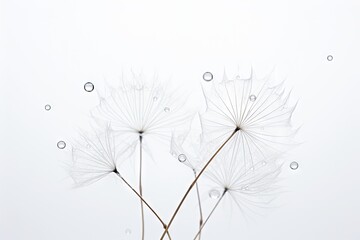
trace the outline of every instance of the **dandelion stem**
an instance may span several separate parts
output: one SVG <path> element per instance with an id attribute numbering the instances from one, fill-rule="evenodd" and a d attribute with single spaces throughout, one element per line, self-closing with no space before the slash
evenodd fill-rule
<path id="1" fill-rule="evenodd" d="M 194 240 L 196 240 L 197 237 L 200 236 L 202 230 L 214 212 L 218 206 L 220 202 L 223 198 L 226 192 L 227 192 L 227 188 L 226 190 L 225 188 L 222 194 L 213 208 L 206 219 L 205 220 L 201 227 L 200 228 L 200 229 L 194 238 Z"/>
<path id="2" fill-rule="evenodd" d="M 130 188 L 140 199 L 149 209 L 156 217 L 160 222 L 162 225 L 164 229 L 166 229 L 166 225 L 165 223 L 157 213 L 146 201 L 134 188 L 130 185 L 124 177 L 120 175 L 120 173 L 116 170 L 113 172 Z M 167 234 L 170 240 L 171 240 L 171 238 L 169 233 L 167 230 Z"/>
<path id="3" fill-rule="evenodd" d="M 139 193 L 141 197 L 143 196 L 142 191 L 142 154 L 142 135 L 140 135 L 139 138 L 140 151 L 140 155 L 139 160 L 140 160 L 139 167 Z M 144 210 L 144 204 L 142 200 L 140 200 L 141 208 L 141 224 L 142 228 L 141 232 L 142 236 L 142 240 L 144 240 L 145 232 L 145 227 Z"/>
<path id="4" fill-rule="evenodd" d="M 198 202 L 199 208 L 199 218 L 200 216 L 199 223 L 199 229 L 198 240 L 202 239 L 201 238 L 201 230 L 203 223 L 203 217 L 201 201 L 200 196 L 198 183 L 196 181 L 196 190 Z M 194 175 L 196 179 L 197 174 L 195 170 L 194 169 Z"/>
<path id="5" fill-rule="evenodd" d="M 235 134 L 237 132 L 241 129 L 237 127 L 232 133 L 226 140 L 217 150 L 214 154 L 208 161 L 201 170 L 190 185 L 180 202 L 172 216 L 169 222 L 160 239 L 161 240 L 165 237 L 166 231 L 168 230 L 177 214 L 181 207 L 191 190 L 197 182 L 200 177 L 210 164 L 216 156 L 221 150 Z"/>

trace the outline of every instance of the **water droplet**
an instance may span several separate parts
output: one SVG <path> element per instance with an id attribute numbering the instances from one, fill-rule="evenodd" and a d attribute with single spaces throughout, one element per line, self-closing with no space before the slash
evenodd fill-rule
<path id="1" fill-rule="evenodd" d="M 94 86 L 91 82 L 87 82 L 86 84 L 85 82 L 84 89 L 86 92 L 92 92 L 94 90 Z"/>
<path id="2" fill-rule="evenodd" d="M 158 99 L 157 95 L 156 97 L 155 95 L 153 98 L 153 101 L 157 101 Z"/>
<path id="3" fill-rule="evenodd" d="M 210 72 L 205 72 L 203 75 L 203 80 L 208 81 L 214 80 L 213 79 L 213 74 Z"/>
<path id="4" fill-rule="evenodd" d="M 170 110 L 170 108 L 169 107 L 165 107 L 164 110 L 165 112 L 169 112 Z"/>
<path id="5" fill-rule="evenodd" d="M 126 235 L 130 235 L 132 233 L 131 229 L 127 228 L 125 231 L 125 233 Z"/>
<path id="6" fill-rule="evenodd" d="M 181 162 L 185 162 L 187 159 L 186 155 L 185 154 L 181 154 L 178 156 L 178 160 Z"/>
<path id="7" fill-rule="evenodd" d="M 60 149 L 64 149 L 66 147 L 66 143 L 64 141 L 60 141 L 57 143 L 57 147 Z"/>
<path id="8" fill-rule="evenodd" d="M 250 95 L 249 98 L 250 101 L 253 102 L 258 98 L 254 95 Z"/>
<path id="9" fill-rule="evenodd" d="M 297 162 L 294 161 L 290 163 L 290 167 L 293 171 L 294 170 L 298 169 L 299 165 Z"/>
<path id="10" fill-rule="evenodd" d="M 238 80 L 242 79 L 241 78 L 240 75 L 237 75 L 236 78 Z"/>
<path id="11" fill-rule="evenodd" d="M 219 191 L 214 189 L 215 190 L 211 190 L 209 193 L 209 197 L 213 199 L 218 199 L 220 196 L 220 192 Z"/>
<path id="12" fill-rule="evenodd" d="M 333 60 L 333 56 L 332 55 L 328 55 L 327 58 L 328 61 L 332 61 Z"/>
<path id="13" fill-rule="evenodd" d="M 47 104 L 46 106 L 45 104 L 45 110 L 47 111 L 51 110 L 51 105 Z"/>

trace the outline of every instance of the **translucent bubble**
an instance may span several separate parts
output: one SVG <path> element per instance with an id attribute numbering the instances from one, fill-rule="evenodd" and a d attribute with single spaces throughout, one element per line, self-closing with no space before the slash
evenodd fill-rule
<path id="1" fill-rule="evenodd" d="M 333 56 L 332 55 L 328 55 L 327 58 L 328 61 L 332 61 L 333 60 Z"/>
<path id="2" fill-rule="evenodd" d="M 220 192 L 218 190 L 212 189 L 214 190 L 210 190 L 209 195 L 210 198 L 214 199 L 218 199 L 220 196 Z"/>
<path id="3" fill-rule="evenodd" d="M 213 74 L 210 72 L 205 72 L 203 75 L 203 80 L 208 81 L 214 80 L 213 79 Z"/>
<path id="4" fill-rule="evenodd" d="M 156 97 L 155 95 L 153 98 L 153 101 L 157 101 L 158 99 L 157 95 Z"/>
<path id="5" fill-rule="evenodd" d="M 57 147 L 60 149 L 64 149 L 66 147 L 66 143 L 64 141 L 60 141 L 57 143 Z"/>
<path id="6" fill-rule="evenodd" d="M 125 231 L 125 233 L 126 235 L 130 235 L 132 233 L 131 229 L 127 228 Z"/>
<path id="7" fill-rule="evenodd" d="M 181 154 L 178 156 L 178 160 L 181 162 L 185 162 L 187 159 L 186 155 L 185 154 Z"/>
<path id="8" fill-rule="evenodd" d="M 254 102 L 257 98 L 255 95 L 250 95 L 249 98 L 250 101 Z"/>
<path id="9" fill-rule="evenodd" d="M 165 107 L 164 110 L 165 112 L 169 112 L 170 110 L 170 108 L 169 107 Z"/>
<path id="10" fill-rule="evenodd" d="M 47 111 L 51 110 L 51 105 L 47 104 L 46 106 L 45 104 L 45 110 Z"/>
<path id="11" fill-rule="evenodd" d="M 94 90 L 94 86 L 91 82 L 87 82 L 86 84 L 85 82 L 84 89 L 86 92 L 92 92 Z"/>
<path id="12" fill-rule="evenodd" d="M 298 169 L 299 166 L 297 162 L 294 161 L 290 163 L 290 167 L 293 171 L 294 170 Z"/>

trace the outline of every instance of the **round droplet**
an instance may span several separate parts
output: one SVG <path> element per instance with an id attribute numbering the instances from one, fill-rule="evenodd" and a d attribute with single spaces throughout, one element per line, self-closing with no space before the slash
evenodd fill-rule
<path id="1" fill-rule="evenodd" d="M 333 60 L 333 56 L 332 55 L 328 55 L 327 58 L 328 61 L 332 61 Z"/>
<path id="2" fill-rule="evenodd" d="M 290 167 L 293 171 L 294 170 L 298 169 L 299 166 L 297 162 L 294 161 L 290 163 Z"/>
<path id="3" fill-rule="evenodd" d="M 46 111 L 50 111 L 51 109 L 51 105 L 47 104 L 46 106 L 45 104 L 45 109 Z"/>
<path id="4" fill-rule="evenodd" d="M 170 108 L 169 107 L 165 107 L 164 110 L 165 112 L 169 112 L 170 110 Z"/>
<path id="5" fill-rule="evenodd" d="M 187 159 L 186 155 L 184 154 L 180 154 L 178 157 L 179 162 L 185 162 Z"/>
<path id="6" fill-rule="evenodd" d="M 213 74 L 210 72 L 205 72 L 203 75 L 203 80 L 208 81 L 214 80 L 213 79 Z"/>
<path id="7" fill-rule="evenodd" d="M 66 147 L 66 143 L 64 141 L 60 141 L 57 143 L 57 147 L 60 149 L 64 149 Z"/>
<path id="8" fill-rule="evenodd" d="M 125 231 L 125 233 L 126 235 L 130 235 L 132 233 L 131 229 L 127 228 Z"/>
<path id="9" fill-rule="evenodd" d="M 241 78 L 240 75 L 237 75 L 236 78 L 238 80 L 242 79 Z"/>
<path id="10" fill-rule="evenodd" d="M 209 193 L 209 197 L 213 199 L 218 199 L 220 196 L 220 192 L 217 190 L 211 190 Z"/>
<path id="11" fill-rule="evenodd" d="M 94 90 L 94 86 L 91 82 L 87 82 L 86 84 L 85 82 L 84 89 L 86 92 L 92 92 Z"/>
<path id="12" fill-rule="evenodd" d="M 255 101 L 257 97 L 254 95 L 250 95 L 249 98 L 250 101 L 253 102 Z"/>
<path id="13" fill-rule="evenodd" d="M 158 99 L 157 95 L 156 97 L 155 95 L 153 98 L 153 101 L 157 101 Z"/>

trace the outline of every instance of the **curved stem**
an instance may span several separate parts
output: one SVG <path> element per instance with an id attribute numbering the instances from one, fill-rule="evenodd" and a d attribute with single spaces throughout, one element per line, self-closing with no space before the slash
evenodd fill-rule
<path id="1" fill-rule="evenodd" d="M 139 192 L 140 196 L 144 195 L 142 193 L 142 137 L 140 134 L 139 138 L 140 146 L 140 154 L 139 161 L 140 159 L 139 166 Z M 141 210 L 141 237 L 142 235 L 141 239 L 144 240 L 145 232 L 145 227 L 144 210 L 144 204 L 142 200 L 140 200 Z"/>
<path id="2" fill-rule="evenodd" d="M 206 224 L 218 206 L 220 202 L 223 198 L 225 194 L 227 191 L 227 189 L 225 189 L 215 205 L 206 219 L 202 225 L 200 229 L 194 238 L 194 240 L 196 240 L 197 237 L 200 236 L 201 232 L 203 228 Z"/>
<path id="3" fill-rule="evenodd" d="M 208 161 L 205 165 L 201 170 L 197 176 L 190 185 L 185 194 L 181 200 L 175 211 L 170 220 L 160 239 L 161 240 L 165 237 L 166 231 L 168 230 L 177 214 L 181 207 L 191 190 L 194 186 L 200 177 L 210 164 L 216 156 L 227 143 L 235 134 L 236 132 L 240 130 L 238 127 L 237 127 L 227 139 L 214 154 Z"/>
<path id="4" fill-rule="evenodd" d="M 166 225 L 165 223 L 157 213 L 146 201 L 131 185 L 127 182 L 125 178 L 121 176 L 119 172 L 115 169 L 114 173 L 132 190 L 140 199 L 149 209 L 156 217 L 160 222 L 162 225 L 164 229 L 166 229 Z M 171 238 L 169 233 L 167 230 L 167 234 L 170 240 L 171 240 Z"/>
<path id="5" fill-rule="evenodd" d="M 199 235 L 198 240 L 202 239 L 201 238 L 201 228 L 203 224 L 203 217 L 201 201 L 200 196 L 198 183 L 196 181 L 196 190 L 198 202 L 199 208 L 199 218 L 200 216 L 199 223 L 199 232 L 198 237 Z M 197 175 L 195 170 L 194 169 L 194 173 L 195 179 Z"/>

